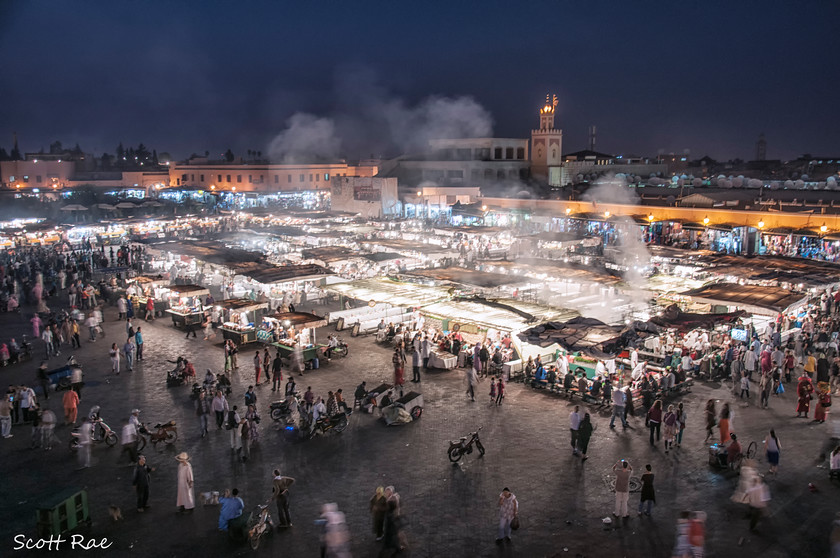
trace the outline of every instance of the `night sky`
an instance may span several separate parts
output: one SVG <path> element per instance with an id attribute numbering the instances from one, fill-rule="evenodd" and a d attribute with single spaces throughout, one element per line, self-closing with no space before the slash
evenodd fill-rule
<path id="1" fill-rule="evenodd" d="M 269 144 L 295 112 L 308 112 L 336 123 L 337 150 L 345 156 L 393 155 L 402 150 L 381 127 L 371 112 L 384 105 L 412 110 L 430 96 L 472 97 L 492 116 L 494 136 L 526 138 L 538 122 L 536 112 L 548 91 L 559 94 L 558 125 L 564 129 L 564 152 L 586 148 L 588 125 L 598 125 L 598 150 L 621 154 L 655 155 L 659 151 L 751 159 L 759 132 L 767 134 L 768 158 L 792 159 L 803 153 L 840 157 L 840 3 L 832 1 L 794 2 L 376 2 L 228 2 L 170 0 L 166 2 L 0 1 L 0 145 L 9 150 L 16 130 L 23 150 L 36 151 L 57 139 L 70 146 L 78 141 L 86 151 L 113 151 L 118 142 L 146 145 L 182 158 L 193 152 L 217 154 L 230 147 L 239 155 L 252 148 L 267 153 Z"/>

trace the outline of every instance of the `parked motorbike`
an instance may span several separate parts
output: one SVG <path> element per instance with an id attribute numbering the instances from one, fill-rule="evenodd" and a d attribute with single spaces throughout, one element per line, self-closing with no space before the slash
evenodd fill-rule
<path id="1" fill-rule="evenodd" d="M 88 427 L 92 429 L 91 441 L 96 444 L 104 442 L 107 446 L 112 447 L 118 443 L 118 435 L 100 418 L 93 422 L 88 423 Z M 69 443 L 69 449 L 76 452 L 79 448 L 80 430 L 84 425 L 74 429 L 71 433 L 71 437 Z"/>
<path id="2" fill-rule="evenodd" d="M 137 442 L 137 451 L 141 451 L 147 444 L 147 438 L 156 447 L 156 443 L 163 442 L 169 446 L 177 440 L 178 436 L 175 420 L 163 424 L 159 423 L 154 426 L 155 432 L 148 430 L 145 424 L 141 426 Z"/>
<path id="3" fill-rule="evenodd" d="M 338 340 L 338 345 L 332 348 L 328 347 L 325 351 L 325 355 L 329 358 L 344 358 L 348 356 L 349 352 L 349 345 L 340 338 L 336 336 L 337 342 Z"/>
<path id="4" fill-rule="evenodd" d="M 449 460 L 454 463 L 460 460 L 463 455 L 472 453 L 473 449 L 473 445 L 475 445 L 481 457 L 485 454 L 485 449 L 479 438 L 479 431 L 484 427 L 479 427 L 477 431 L 470 433 L 468 436 L 462 437 L 457 441 L 450 441 L 448 453 Z"/>
<path id="5" fill-rule="evenodd" d="M 284 421 L 287 423 L 292 414 L 292 401 L 286 400 L 282 400 L 280 401 L 275 401 L 270 404 L 270 416 L 275 421 Z M 294 402 L 299 409 L 301 401 L 299 394 L 296 392 L 294 395 Z"/>
<path id="6" fill-rule="evenodd" d="M 264 535 L 272 532 L 273 526 L 269 512 L 269 504 L 267 503 L 263 505 L 258 505 L 257 509 L 258 509 L 256 521 L 248 532 L 248 540 L 252 549 L 256 550 L 259 546 L 260 538 Z"/>
<path id="7" fill-rule="evenodd" d="M 330 417 L 325 417 L 316 421 L 314 425 L 310 423 L 304 425 L 304 428 L 309 427 L 309 432 L 308 437 L 311 438 L 319 433 L 325 435 L 332 431 L 339 433 L 343 431 L 348 426 L 348 419 L 345 412 L 339 412 L 339 413 Z M 303 430 L 305 433 L 307 430 Z"/>

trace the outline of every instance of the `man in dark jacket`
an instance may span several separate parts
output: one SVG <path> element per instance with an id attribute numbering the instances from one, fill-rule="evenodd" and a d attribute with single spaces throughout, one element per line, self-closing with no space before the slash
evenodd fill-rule
<path id="1" fill-rule="evenodd" d="M 150 482 L 150 473 L 156 469 L 146 466 L 146 457 L 140 454 L 135 469 L 132 483 L 135 487 L 137 495 L 137 508 L 138 512 L 144 512 L 148 505 Z"/>

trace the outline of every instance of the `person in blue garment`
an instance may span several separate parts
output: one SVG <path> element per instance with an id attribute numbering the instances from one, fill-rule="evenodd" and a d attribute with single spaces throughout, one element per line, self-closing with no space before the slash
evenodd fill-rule
<path id="1" fill-rule="evenodd" d="M 227 531 L 229 521 L 242 515 L 244 508 L 244 502 L 238 495 L 238 489 L 234 488 L 233 490 L 226 490 L 223 497 L 219 498 L 221 507 L 218 526 L 220 531 Z"/>

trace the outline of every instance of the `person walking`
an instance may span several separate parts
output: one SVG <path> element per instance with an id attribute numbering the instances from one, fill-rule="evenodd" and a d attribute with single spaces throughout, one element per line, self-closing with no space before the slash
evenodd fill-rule
<path id="1" fill-rule="evenodd" d="M 651 465 L 647 464 L 645 467 L 645 471 L 641 477 L 642 486 L 641 495 L 641 499 L 638 508 L 638 515 L 642 516 L 645 505 L 647 503 L 645 515 L 650 516 L 652 507 L 655 503 L 654 476 Z"/>
<path id="2" fill-rule="evenodd" d="M 752 486 L 748 489 L 744 497 L 745 502 L 749 505 L 750 511 L 749 515 L 750 521 L 750 530 L 754 531 L 770 500 L 769 489 L 760 476 L 756 475 L 753 480 Z"/>
<path id="3" fill-rule="evenodd" d="M 279 349 L 272 362 L 272 391 L 279 391 L 281 387 L 282 383 L 282 361 Z"/>
<path id="4" fill-rule="evenodd" d="M 282 476 L 279 469 L 275 469 L 274 474 L 272 490 L 272 495 L 276 502 L 278 513 L 278 530 L 282 527 L 292 527 L 292 522 L 290 512 L 290 498 L 289 489 L 294 483 L 296 479 L 286 476 Z"/>
<path id="5" fill-rule="evenodd" d="M 471 397 L 471 401 L 475 401 L 475 389 L 478 384 L 478 376 L 474 368 L 469 368 L 466 373 L 467 377 L 467 395 Z"/>
<path id="6" fill-rule="evenodd" d="M 614 389 L 611 394 L 612 406 L 612 414 L 609 427 L 614 428 L 615 419 L 618 415 L 624 428 L 628 426 L 625 413 L 626 399 L 627 395 L 622 389 Z"/>
<path id="7" fill-rule="evenodd" d="M 41 445 L 44 450 L 51 450 L 54 437 L 54 431 L 57 421 L 55 413 L 51 409 L 47 409 L 42 412 L 40 429 L 41 435 Z"/>
<path id="8" fill-rule="evenodd" d="M 764 447 L 768 463 L 769 463 L 769 473 L 775 475 L 777 474 L 780 457 L 781 445 L 774 429 L 771 429 L 768 436 L 764 440 Z"/>
<path id="9" fill-rule="evenodd" d="M 415 348 L 412 354 L 412 363 L 413 375 L 412 382 L 417 383 L 421 381 L 420 374 L 420 367 L 422 360 L 421 353 L 418 347 L 415 346 Z"/>
<path id="10" fill-rule="evenodd" d="M 238 412 L 238 408 L 235 404 L 232 409 L 228 411 L 227 416 L 226 429 L 230 430 L 230 440 L 231 450 L 237 453 L 240 453 L 242 449 L 241 433 L 240 426 L 241 428 L 242 419 Z"/>
<path id="11" fill-rule="evenodd" d="M 144 455 L 140 455 L 137 460 L 133 475 L 132 485 L 135 487 L 137 498 L 137 512 L 143 512 L 149 507 L 148 502 L 150 491 L 150 473 L 156 469 L 147 465 L 146 458 Z"/>
<path id="12" fill-rule="evenodd" d="M 136 360 L 139 361 L 143 360 L 143 349 L 144 341 L 140 326 L 138 326 L 136 331 L 134 337 L 136 348 Z"/>
<path id="13" fill-rule="evenodd" d="M 495 403 L 496 397 L 496 385 L 495 378 L 491 378 L 490 394 L 491 405 Z"/>
<path id="14" fill-rule="evenodd" d="M 629 518 L 628 510 L 629 490 L 629 480 L 633 469 L 626 460 L 622 460 L 615 464 L 612 469 L 616 476 L 615 489 L 615 510 L 613 514 L 616 517 Z"/>
<path id="15" fill-rule="evenodd" d="M 774 383 L 771 374 L 762 374 L 759 382 L 760 404 L 760 408 L 765 409 L 769 407 L 769 398 L 771 394 Z"/>
<path id="16" fill-rule="evenodd" d="M 255 385 L 260 385 L 260 379 L 262 364 L 262 359 L 259 351 L 257 349 L 254 359 L 253 358 L 255 373 Z"/>
<path id="17" fill-rule="evenodd" d="M 379 486 L 370 500 L 370 511 L 372 519 L 372 528 L 377 540 L 378 541 L 382 540 L 384 531 L 384 522 L 386 513 L 388 508 L 387 501 L 384 494 L 384 488 Z"/>
<path id="18" fill-rule="evenodd" d="M 684 404 L 681 402 L 679 404 L 676 412 L 678 424 L 678 429 L 676 439 L 676 444 L 679 448 L 681 445 L 683 435 L 687 422 L 687 414 L 684 408 Z"/>
<path id="19" fill-rule="evenodd" d="M 91 449 L 93 428 L 89 417 L 85 417 L 79 430 L 78 456 L 79 464 L 79 469 L 82 469 L 91 467 Z"/>
<path id="20" fill-rule="evenodd" d="M 674 444 L 678 427 L 678 419 L 673 405 L 669 405 L 666 412 L 663 417 L 662 421 L 664 425 L 665 449 L 665 454 L 667 454 Z"/>
<path id="21" fill-rule="evenodd" d="M 579 434 L 579 429 L 582 418 L 579 412 L 580 410 L 579 406 L 575 406 L 569 416 L 570 430 L 570 443 L 574 456 L 578 455 L 577 443 Z"/>
<path id="22" fill-rule="evenodd" d="M 656 441 L 660 441 L 660 430 L 662 419 L 662 401 L 658 398 L 648 411 L 646 418 L 650 433 L 650 445 L 655 447 L 654 435 L 655 433 Z"/>
<path id="23" fill-rule="evenodd" d="M 71 389 L 66 392 L 65 393 L 62 400 L 65 418 L 65 424 L 75 426 L 77 418 L 79 400 L 79 396 L 76 391 Z"/>
<path id="24" fill-rule="evenodd" d="M 78 322 L 75 320 L 70 320 L 70 331 L 71 347 L 72 349 L 81 348 L 80 337 L 80 331 Z"/>
<path id="25" fill-rule="evenodd" d="M 506 388 L 503 378 L 499 378 L 497 384 L 497 388 L 496 405 L 501 406 L 505 396 L 505 392 Z"/>
<path id="26" fill-rule="evenodd" d="M 518 514 L 518 502 L 515 495 L 511 492 L 509 488 L 505 487 L 499 497 L 498 505 L 499 509 L 499 514 L 498 535 L 495 543 L 500 545 L 504 542 L 511 542 L 511 523 Z"/>
<path id="27" fill-rule="evenodd" d="M 730 424 L 731 414 L 728 402 L 723 404 L 718 423 L 720 438 L 720 444 L 724 445 L 730 441 Z"/>
<path id="28" fill-rule="evenodd" d="M 49 378 L 47 374 L 47 361 L 42 361 L 36 373 L 38 381 L 41 387 L 43 392 L 45 401 L 49 399 L 49 392 L 50 382 Z"/>
<path id="29" fill-rule="evenodd" d="M 201 436 L 203 438 L 207 435 L 208 431 L 210 411 L 211 411 L 211 402 L 207 400 L 206 392 L 203 388 L 199 393 L 196 403 L 196 416 L 198 417 Z"/>
<path id="30" fill-rule="evenodd" d="M 116 343 L 113 343 L 110 349 L 109 353 L 111 364 L 111 371 L 116 375 L 120 375 L 120 353 Z"/>
<path id="31" fill-rule="evenodd" d="M 808 418 L 808 414 L 810 410 L 810 403 L 814 389 L 811 379 L 807 374 L 803 373 L 803 375 L 798 379 L 797 390 L 798 401 L 796 410 L 797 412 L 797 418 L 801 417 L 803 412 L 805 418 Z"/>
<path id="32" fill-rule="evenodd" d="M 12 437 L 11 431 L 12 421 L 11 413 L 13 406 L 11 399 L 11 395 L 7 393 L 0 402 L 0 436 L 5 439 Z"/>
<path id="33" fill-rule="evenodd" d="M 212 402 L 211 407 L 216 416 L 217 429 L 221 430 L 225 422 L 225 417 L 226 413 L 229 409 L 227 400 L 221 390 L 217 390 Z"/>
<path id="34" fill-rule="evenodd" d="M 122 349 L 129 371 L 133 371 L 134 356 L 136 349 L 131 337 L 128 337 Z"/>
<path id="35" fill-rule="evenodd" d="M 750 388 L 750 380 L 748 375 L 744 374 L 741 378 L 740 383 L 740 399 L 745 399 L 745 398 L 749 401 L 750 396 L 749 392 Z M 762 377 L 767 374 L 762 373 Z"/>
<path id="36" fill-rule="evenodd" d="M 588 447 L 594 427 L 591 421 L 590 413 L 585 413 L 583 418 L 580 423 L 578 430 L 578 435 L 577 448 L 582 458 L 582 462 L 585 462 L 588 458 L 587 453 Z"/>
<path id="37" fill-rule="evenodd" d="M 406 360 L 404 353 L 400 345 L 395 348 L 392 358 L 392 362 L 394 369 L 394 386 L 401 389 L 404 384 L 404 368 Z"/>
<path id="38" fill-rule="evenodd" d="M 219 500 L 221 507 L 218 522 L 218 527 L 219 531 L 227 531 L 229 527 L 229 523 L 242 515 L 244 508 L 244 502 L 239 496 L 239 492 L 237 488 L 233 488 L 232 490 L 228 489 L 224 491 L 223 495 Z"/>
<path id="39" fill-rule="evenodd" d="M 176 503 L 180 513 L 188 512 L 192 512 L 195 507 L 194 486 L 194 479 L 192 466 L 189 461 L 190 457 L 186 452 L 182 452 L 175 458 L 179 463 L 177 477 L 177 496 Z"/>

